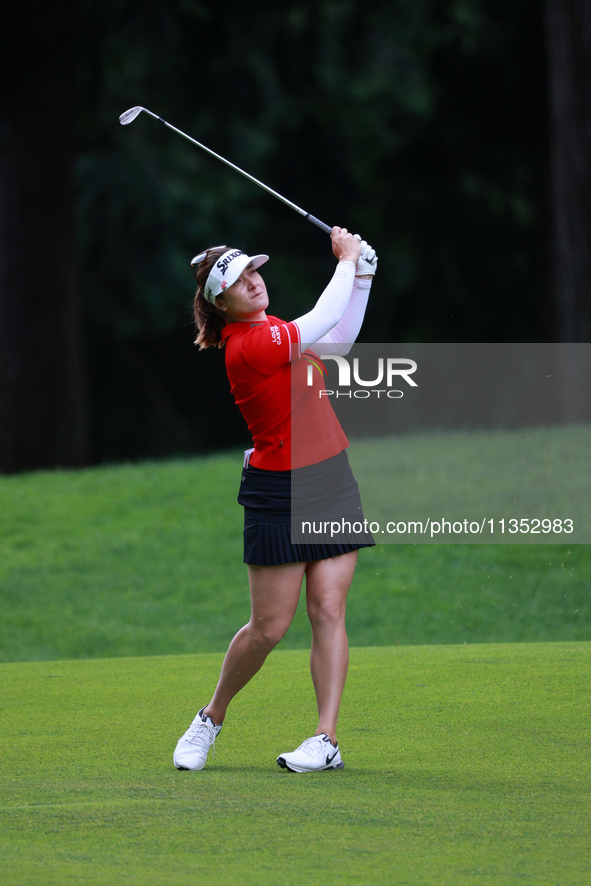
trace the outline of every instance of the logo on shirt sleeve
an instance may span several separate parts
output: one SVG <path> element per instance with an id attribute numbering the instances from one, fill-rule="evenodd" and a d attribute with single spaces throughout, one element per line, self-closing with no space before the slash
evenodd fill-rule
<path id="1" fill-rule="evenodd" d="M 272 340 L 272 342 L 278 345 L 281 345 L 281 338 L 280 327 L 276 326 L 271 326 L 270 329 Z"/>

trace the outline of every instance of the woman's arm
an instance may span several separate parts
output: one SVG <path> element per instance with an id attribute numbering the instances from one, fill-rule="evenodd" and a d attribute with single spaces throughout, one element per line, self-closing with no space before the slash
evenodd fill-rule
<path id="1" fill-rule="evenodd" d="M 335 354 L 345 356 L 350 350 L 352 345 L 357 339 L 363 322 L 371 288 L 372 277 L 363 277 L 355 276 L 350 301 L 340 321 L 326 334 L 319 339 L 311 346 L 312 350 L 319 354 Z"/>
<path id="2" fill-rule="evenodd" d="M 354 237 L 360 241 L 361 250 L 356 265 L 351 294 L 344 312 L 334 325 L 314 342 L 306 342 L 305 345 L 318 353 L 345 355 L 349 352 L 352 345 L 356 340 L 362 325 L 371 287 L 371 282 L 376 271 L 378 260 L 374 249 L 361 239 L 358 234 Z M 318 331 L 316 326 L 312 331 Z"/>
<path id="3" fill-rule="evenodd" d="M 343 316 L 349 304 L 353 286 L 355 271 L 355 265 L 353 261 L 344 261 L 339 263 L 330 282 L 311 311 L 294 321 L 299 329 L 302 350 L 324 336 L 337 325 Z"/>
<path id="4" fill-rule="evenodd" d="M 345 312 L 350 301 L 355 274 L 355 268 L 361 249 L 359 241 L 344 228 L 334 227 L 331 234 L 333 252 L 339 263 L 331 280 L 312 310 L 295 321 L 299 329 L 302 348 L 304 349 L 324 336 L 339 323 Z"/>

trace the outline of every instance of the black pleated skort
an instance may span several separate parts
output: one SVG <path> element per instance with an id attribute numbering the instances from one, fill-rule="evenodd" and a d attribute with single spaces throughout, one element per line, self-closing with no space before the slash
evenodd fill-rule
<path id="1" fill-rule="evenodd" d="M 375 545 L 370 531 L 357 531 L 364 520 L 358 486 L 352 473 L 345 450 L 337 455 L 318 464 L 290 471 L 269 471 L 250 466 L 243 469 L 238 501 L 244 508 L 244 562 L 251 565 L 277 565 L 295 562 L 308 562 L 331 558 L 344 553 Z M 329 539 L 326 533 L 316 532 L 319 526 L 337 520 L 344 524 L 344 530 Z M 306 519 L 306 526 L 312 526 L 312 531 L 301 532 L 302 518 Z"/>

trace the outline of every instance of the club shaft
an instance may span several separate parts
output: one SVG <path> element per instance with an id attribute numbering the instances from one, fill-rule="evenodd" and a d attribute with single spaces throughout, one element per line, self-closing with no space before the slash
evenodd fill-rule
<path id="1" fill-rule="evenodd" d="M 245 171 L 188 135 L 165 120 L 147 109 L 143 108 L 144 111 L 159 121 L 168 128 L 172 130 L 237 172 L 297 212 L 318 227 L 327 233 L 331 233 L 331 227 L 327 225 L 297 205 L 263 183 Z"/>

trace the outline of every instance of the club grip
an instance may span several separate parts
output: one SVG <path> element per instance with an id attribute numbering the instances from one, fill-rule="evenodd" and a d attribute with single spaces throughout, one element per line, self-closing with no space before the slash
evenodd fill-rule
<path id="1" fill-rule="evenodd" d="M 306 219 L 318 227 L 326 233 L 331 235 L 332 228 L 321 221 L 309 213 L 306 214 Z"/>

